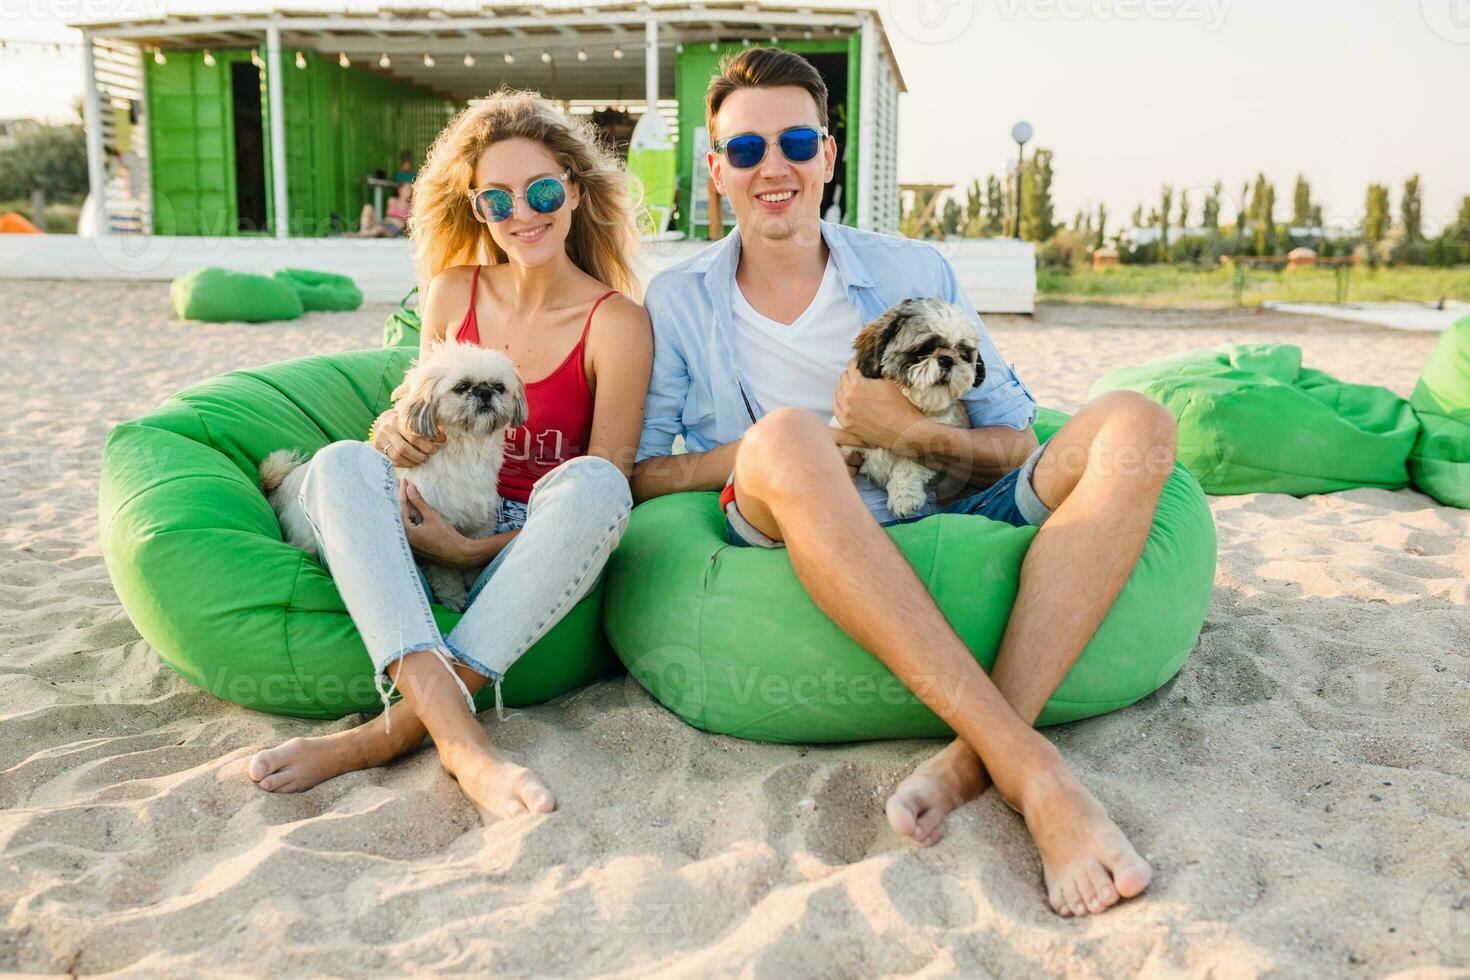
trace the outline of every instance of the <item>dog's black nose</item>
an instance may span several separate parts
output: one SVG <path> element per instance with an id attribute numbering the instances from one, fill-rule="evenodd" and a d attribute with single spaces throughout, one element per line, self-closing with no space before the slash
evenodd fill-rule
<path id="1" fill-rule="evenodd" d="M 938 365 L 946 372 L 951 370 L 955 363 L 953 358 L 947 355 L 942 355 L 937 358 Z"/>
<path id="2" fill-rule="evenodd" d="M 499 392 L 498 387 L 490 384 L 482 383 L 474 385 L 471 389 L 471 394 L 478 400 L 487 404 L 494 400 L 494 399 Z"/>

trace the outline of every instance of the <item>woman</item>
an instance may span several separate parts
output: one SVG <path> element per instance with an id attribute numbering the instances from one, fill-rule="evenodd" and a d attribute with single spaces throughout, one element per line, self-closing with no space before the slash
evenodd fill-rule
<path id="1" fill-rule="evenodd" d="M 428 283 L 422 313 L 425 346 L 453 338 L 505 351 L 526 383 L 529 421 L 509 439 L 498 486 L 503 500 L 498 534 L 478 541 L 464 538 L 404 484 L 394 494 L 391 467 L 422 464 L 437 446 L 401 428 L 391 408 L 376 420 L 369 443 L 333 442 L 314 456 L 301 494 L 326 560 L 373 658 L 386 705 L 393 685 L 404 695 L 377 719 L 349 731 L 286 742 L 251 759 L 248 774 L 265 790 L 296 793 L 343 772 L 386 763 L 432 737 L 444 765 L 476 804 L 496 818 L 554 809 L 554 796 L 533 773 L 498 756 L 473 713 L 471 693 L 499 676 L 589 590 L 623 530 L 631 504 L 627 481 L 634 457 L 652 358 L 651 328 L 643 308 L 623 294 L 636 288 L 628 260 L 638 240 L 625 175 L 590 134 L 536 94 L 503 90 L 463 112 L 438 138 L 415 182 L 413 226 L 420 283 Z M 468 567 L 490 563 L 476 582 L 464 618 L 446 638 L 439 635 L 407 543 L 415 556 Z"/>
<path id="2" fill-rule="evenodd" d="M 386 238 L 401 237 L 406 234 L 407 225 L 411 217 L 413 183 L 401 183 L 386 205 L 387 213 L 383 221 L 379 222 L 377 213 L 371 202 L 365 204 L 360 215 L 360 226 L 358 232 L 348 233 L 342 237 Z"/>

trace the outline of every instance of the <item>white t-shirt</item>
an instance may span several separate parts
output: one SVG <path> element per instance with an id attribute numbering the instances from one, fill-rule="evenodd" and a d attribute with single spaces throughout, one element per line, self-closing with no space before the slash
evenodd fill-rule
<path id="1" fill-rule="evenodd" d="M 853 355 L 853 341 L 864 326 L 859 311 L 849 300 L 833 260 L 829 257 L 819 289 L 806 310 L 792 324 L 783 324 L 766 317 L 751 306 L 736 283 L 731 304 L 737 367 L 757 418 L 777 408 L 787 406 L 809 410 L 826 422 L 832 418 L 835 386 Z M 881 523 L 894 520 L 886 505 L 887 495 L 860 476 L 858 486 L 867 507 Z"/>

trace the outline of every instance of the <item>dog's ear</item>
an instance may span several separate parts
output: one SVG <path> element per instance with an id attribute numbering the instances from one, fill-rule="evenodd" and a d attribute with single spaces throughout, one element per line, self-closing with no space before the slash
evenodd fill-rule
<path id="1" fill-rule="evenodd" d="M 436 420 L 437 401 L 434 389 L 437 379 L 432 373 L 411 371 L 393 393 L 393 400 L 401 422 L 414 434 L 425 438 L 437 440 L 440 435 Z"/>
<path id="2" fill-rule="evenodd" d="M 902 327 L 912 315 L 904 310 L 907 301 L 883 314 L 865 327 L 855 340 L 854 345 L 859 371 L 866 378 L 875 379 L 883 377 L 882 366 L 884 354 Z"/>
<path id="3" fill-rule="evenodd" d="M 508 425 L 509 429 L 514 430 L 526 424 L 529 416 L 529 410 L 524 387 L 518 380 L 512 387 L 512 413 Z"/>

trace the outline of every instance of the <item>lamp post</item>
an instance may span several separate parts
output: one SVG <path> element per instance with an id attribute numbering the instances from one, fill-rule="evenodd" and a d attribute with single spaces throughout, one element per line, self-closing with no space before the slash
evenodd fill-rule
<path id="1" fill-rule="evenodd" d="M 1015 124 L 1011 132 L 1012 138 L 1018 143 L 1017 171 L 1016 176 L 1016 221 L 1014 238 L 1020 240 L 1022 236 L 1022 211 L 1024 176 L 1024 146 L 1033 137 L 1033 129 L 1029 122 L 1022 121 Z"/>

